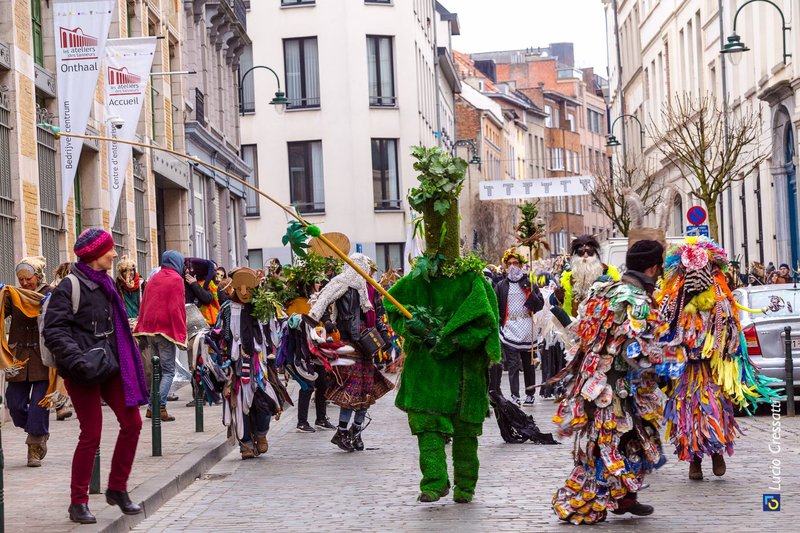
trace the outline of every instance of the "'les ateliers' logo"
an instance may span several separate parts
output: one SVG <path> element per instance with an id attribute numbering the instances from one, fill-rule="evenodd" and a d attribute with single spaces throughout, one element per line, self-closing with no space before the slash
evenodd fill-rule
<path id="1" fill-rule="evenodd" d="M 63 60 L 67 61 L 84 60 L 93 60 L 98 58 L 98 38 L 85 34 L 82 29 L 78 27 L 71 29 L 60 27 L 59 32 Z"/>
<path id="2" fill-rule="evenodd" d="M 107 72 L 108 83 L 111 90 L 111 96 L 136 95 L 141 94 L 141 77 L 137 75 L 130 73 L 126 67 L 118 68 L 108 67 Z"/>

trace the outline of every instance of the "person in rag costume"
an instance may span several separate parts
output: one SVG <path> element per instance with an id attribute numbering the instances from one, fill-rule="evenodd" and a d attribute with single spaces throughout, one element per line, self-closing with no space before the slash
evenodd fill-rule
<path id="1" fill-rule="evenodd" d="M 632 245 L 626 256 L 627 271 L 621 280 L 596 284 L 580 307 L 579 317 L 573 328 L 580 340 L 575 356 L 556 378 L 565 389 L 554 418 L 560 437 L 575 436 L 574 467 L 564 486 L 558 489 L 553 498 L 553 510 L 560 520 L 578 524 L 592 524 L 604 521 L 608 512 L 645 516 L 653 513 L 653 507 L 638 502 L 637 497 L 645 474 L 665 463 L 659 440 L 658 425 L 663 415 L 664 394 L 658 387 L 654 365 L 661 362 L 661 352 L 655 338 L 657 311 L 653 297 L 656 281 L 662 271 L 664 248 L 658 241 L 642 240 Z"/>
<path id="2" fill-rule="evenodd" d="M 42 363 L 39 330 L 37 321 L 40 305 L 23 299 L 18 292 L 4 291 L 0 304 L 3 308 L 0 321 L 10 314 L 11 318 L 8 345 L 11 350 L 12 365 L 5 369 L 7 386 L 5 398 L 14 425 L 25 430 L 27 435 L 26 442 L 28 450 L 27 467 L 39 467 L 47 452 L 47 441 L 49 437 L 49 410 L 44 399 L 48 392 L 51 378 L 51 370 Z M 34 293 L 33 297 L 44 298 L 52 292 L 45 279 L 45 257 L 25 257 L 17 264 L 15 269 L 20 288 Z M 3 343 L 6 337 L 3 332 Z"/>
<path id="3" fill-rule="evenodd" d="M 424 206 L 426 254 L 416 262 L 442 254 L 444 266 L 453 266 L 453 275 L 444 275 L 442 266 L 434 275 L 405 275 L 388 292 L 414 315 L 409 319 L 391 302 L 385 302 L 390 324 L 404 340 L 405 360 L 395 405 L 407 413 L 410 430 L 418 439 L 419 464 L 422 475 L 418 502 L 433 502 L 447 495 L 450 489 L 445 449 L 446 439 L 452 439 L 453 480 L 454 484 L 453 498 L 456 503 L 467 503 L 473 500 L 479 472 L 478 442 L 489 407 L 488 372 L 490 364 L 500 362 L 501 354 L 497 298 L 491 284 L 482 273 L 482 265 L 475 270 L 459 267 L 458 201 L 453 197 L 445 214 L 436 212 L 432 201 Z M 455 191 L 460 190 L 467 165 L 463 159 L 453 158 L 448 166 L 457 170 Z"/>
<path id="4" fill-rule="evenodd" d="M 197 305 L 209 326 L 215 326 L 220 307 L 220 303 L 217 293 L 218 289 L 215 281 L 216 265 L 208 259 L 191 257 L 185 259 L 184 275 L 185 283 L 185 303 Z"/>
<path id="5" fill-rule="evenodd" d="M 258 285 L 258 277 L 255 271 L 245 266 L 231 271 L 233 290 L 224 313 L 220 314 L 217 325 L 221 330 L 224 341 L 225 359 L 230 361 L 228 377 L 223 393 L 223 424 L 229 428 L 229 435 L 239 442 L 241 459 L 249 459 L 268 452 L 267 434 L 272 416 L 280 416 L 286 403 L 292 405 L 288 393 L 280 382 L 275 367 L 268 360 L 271 348 L 269 335 L 254 315 L 254 308 L 251 302 L 254 290 Z"/>
<path id="6" fill-rule="evenodd" d="M 354 352 L 347 355 L 352 364 L 335 366 L 332 372 L 333 378 L 326 391 L 326 398 L 340 407 L 338 429 L 331 441 L 344 451 L 364 451 L 364 444 L 361 436 L 369 407 L 395 387 L 380 371 L 374 363 L 374 356 L 379 350 L 389 346 L 391 342 L 386 326 L 380 318 L 385 312 L 381 301 L 374 288 L 349 265 L 345 264 L 341 273 L 333 278 L 318 294 L 309 315 L 312 320 L 323 323 L 327 333 L 338 332 L 341 342 L 353 348 Z M 371 259 L 361 253 L 354 253 L 349 258 L 363 271 L 371 275 L 377 270 Z M 348 429 L 352 417 L 354 423 Z"/>
<path id="7" fill-rule="evenodd" d="M 130 321 L 138 318 L 145 284 L 137 271 L 135 262 L 127 255 L 123 255 L 119 260 L 117 264 L 117 277 L 115 281 L 117 289 L 125 304 L 127 315 Z"/>
<path id="8" fill-rule="evenodd" d="M 561 287 L 555 291 L 556 298 L 566 313 L 572 317 L 577 317 L 579 304 L 586 298 L 592 285 L 601 277 L 606 276 L 610 279 L 616 281 L 620 279 L 619 271 L 613 266 L 602 263 L 599 256 L 600 246 L 596 238 L 590 235 L 581 235 L 573 240 L 570 247 L 570 261 L 571 269 L 563 272 L 560 279 Z"/>
<path id="9" fill-rule="evenodd" d="M 734 417 L 734 406 L 749 412 L 758 404 L 778 400 L 779 392 L 769 386 L 776 381 L 762 375 L 748 357 L 747 346 L 738 317 L 738 310 L 725 276 L 729 263 L 726 252 L 713 241 L 704 237 L 690 237 L 668 250 L 663 288 L 658 297 L 663 324 L 658 332 L 664 347 L 664 363 L 657 367 L 659 373 L 672 379 L 665 414 L 667 422 L 666 437 L 674 444 L 679 460 L 689 461 L 689 479 L 702 480 L 702 458 L 711 455 L 713 475 L 722 476 L 727 471 L 723 454 L 732 455 L 737 434 L 741 433 Z"/>

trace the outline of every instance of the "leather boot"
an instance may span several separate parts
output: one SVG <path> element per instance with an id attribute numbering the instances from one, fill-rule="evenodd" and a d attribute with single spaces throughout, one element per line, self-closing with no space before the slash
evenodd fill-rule
<path id="1" fill-rule="evenodd" d="M 46 452 L 42 452 L 42 445 L 38 444 L 28 444 L 27 465 L 29 467 L 41 467 L 41 462 Z"/>
<path id="2" fill-rule="evenodd" d="M 64 406 L 66 407 L 58 408 L 56 412 L 56 417 L 58 421 L 62 421 L 73 416 L 73 413 L 68 407 Z"/>
<path id="3" fill-rule="evenodd" d="M 175 417 L 169 414 L 167 411 L 166 407 L 161 407 L 160 412 L 160 418 L 162 422 L 170 422 L 175 420 Z"/>
<path id="4" fill-rule="evenodd" d="M 87 504 L 71 504 L 68 509 L 69 517 L 71 521 L 81 524 L 92 524 L 96 523 L 96 519 L 89 509 Z"/>
<path id="5" fill-rule="evenodd" d="M 268 442 L 266 436 L 258 436 L 255 438 L 256 448 L 259 454 L 265 454 L 268 450 Z"/>
<path id="6" fill-rule="evenodd" d="M 141 513 L 142 509 L 139 505 L 132 502 L 127 491 L 107 489 L 105 493 L 107 503 L 110 505 L 115 505 L 119 506 L 122 512 L 127 515 L 133 515 Z"/>
<path id="7" fill-rule="evenodd" d="M 719 477 L 723 476 L 726 472 L 726 466 L 724 458 L 722 454 L 712 454 L 712 469 L 715 476 Z"/>
<path id="8" fill-rule="evenodd" d="M 253 449 L 248 445 L 243 445 L 241 446 L 240 447 L 240 453 L 241 457 L 243 460 L 255 458 L 255 453 Z"/>
<path id="9" fill-rule="evenodd" d="M 332 443 L 337 445 L 341 450 L 349 452 L 355 451 L 353 445 L 350 441 L 350 436 L 348 430 L 339 428 L 334 436 L 331 440 Z"/>
<path id="10" fill-rule="evenodd" d="M 359 451 L 364 451 L 364 444 L 361 438 L 362 428 L 354 425 L 350 427 L 349 434 L 350 442 L 354 450 Z"/>
<path id="11" fill-rule="evenodd" d="M 689 471 L 689 479 L 694 480 L 703 480 L 703 475 L 701 467 L 701 458 L 695 458 L 690 462 Z"/>

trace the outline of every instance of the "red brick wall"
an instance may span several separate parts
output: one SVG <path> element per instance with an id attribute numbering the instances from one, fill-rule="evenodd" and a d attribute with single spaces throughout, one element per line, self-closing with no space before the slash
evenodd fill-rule
<path id="1" fill-rule="evenodd" d="M 480 136 L 480 126 L 481 122 L 480 111 L 475 108 L 458 96 L 456 104 L 455 118 L 456 126 L 456 139 L 478 139 Z"/>

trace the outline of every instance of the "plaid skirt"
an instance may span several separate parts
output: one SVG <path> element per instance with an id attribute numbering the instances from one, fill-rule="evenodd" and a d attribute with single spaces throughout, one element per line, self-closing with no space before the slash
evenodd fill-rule
<path id="1" fill-rule="evenodd" d="M 394 388 L 394 384 L 385 377 L 375 365 L 370 358 L 364 358 L 358 354 L 353 354 L 347 358 L 355 359 L 355 364 L 347 366 L 334 366 L 331 372 L 331 378 L 326 394 L 326 399 L 343 408 L 354 410 L 367 409 L 383 396 Z"/>

